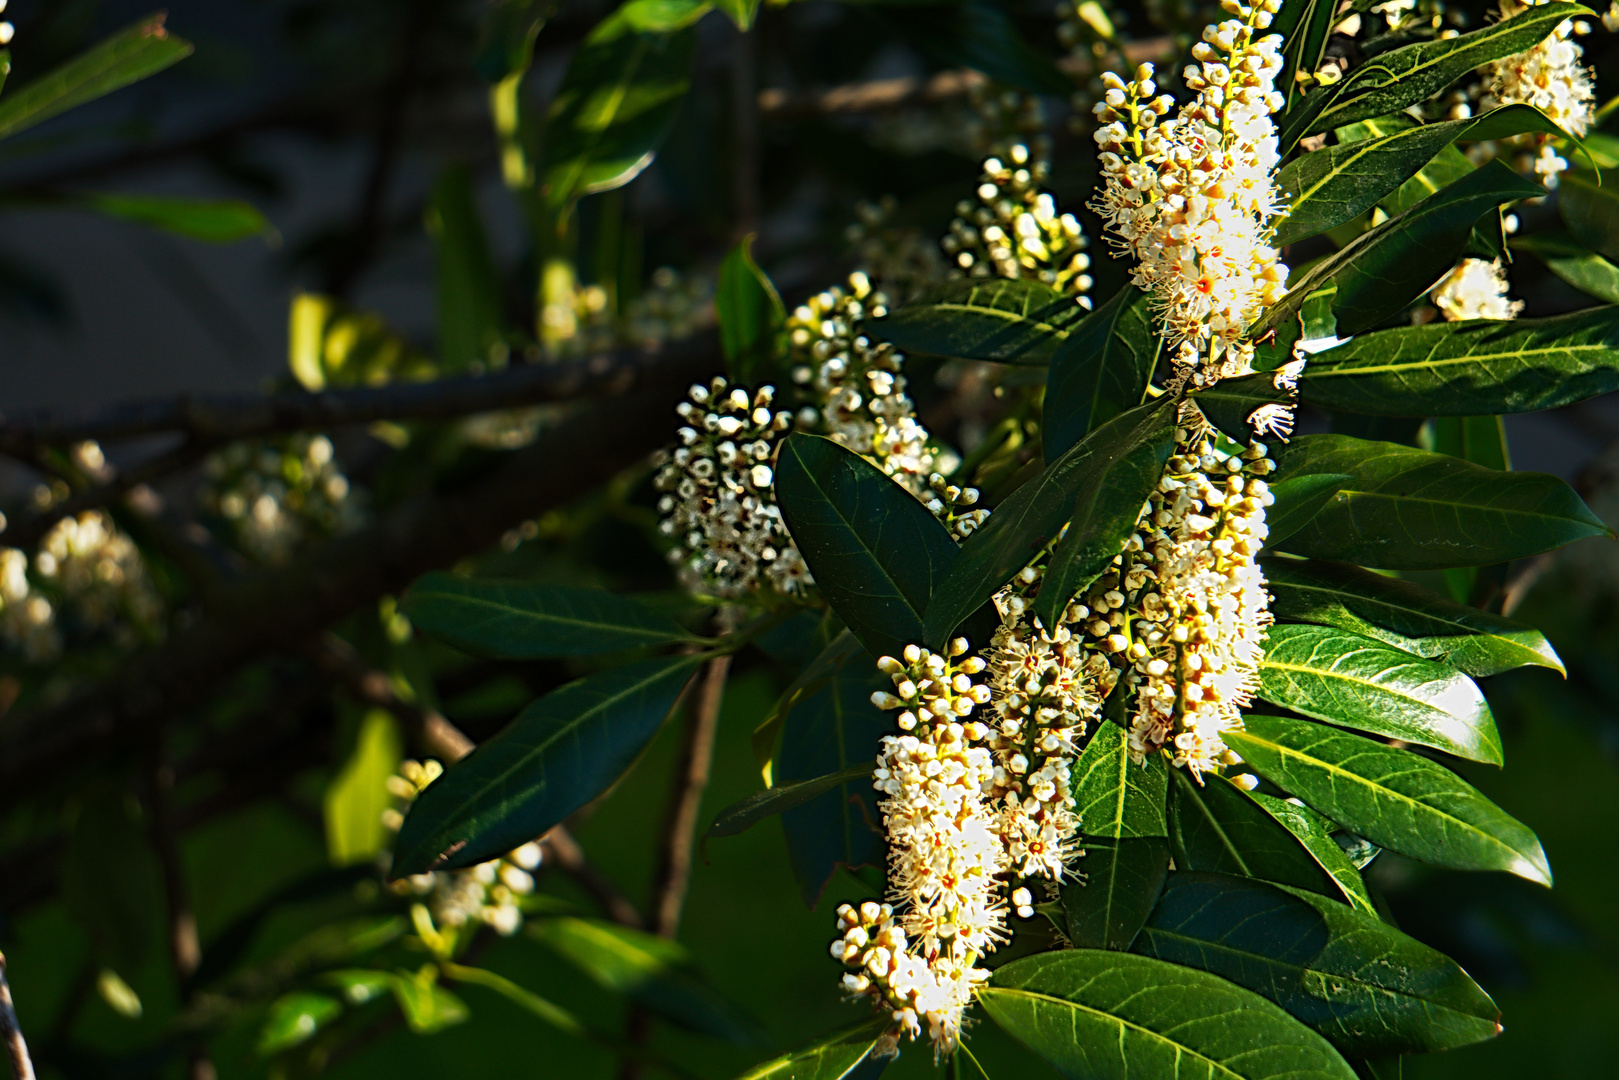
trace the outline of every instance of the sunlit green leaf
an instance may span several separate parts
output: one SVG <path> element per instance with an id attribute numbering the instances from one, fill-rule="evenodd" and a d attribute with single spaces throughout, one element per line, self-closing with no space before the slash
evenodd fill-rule
<path id="1" fill-rule="evenodd" d="M 1045 365 L 1090 314 L 1075 298 L 1033 280 L 969 279 L 945 284 L 880 318 L 870 320 L 863 325 L 867 334 L 904 350 L 953 357 L 1027 365 Z"/>
<path id="2" fill-rule="evenodd" d="M 1116 723 L 1098 722 L 1094 734 L 1072 768 L 1072 789 L 1085 835 L 1110 839 L 1166 836 L 1166 813 L 1168 775 L 1162 755 L 1150 755 L 1142 766 L 1130 763 L 1127 731 Z"/>
<path id="3" fill-rule="evenodd" d="M 1374 917 L 1380 916 L 1355 863 L 1332 836 L 1335 824 L 1310 808 L 1297 802 L 1257 792 L 1248 792 L 1250 798 L 1291 832 L 1305 849 L 1339 886 L 1339 890 L 1352 907 Z"/>
<path id="4" fill-rule="evenodd" d="M 890 1021 L 883 1019 L 865 1022 L 756 1066 L 737 1080 L 875 1080 L 893 1058 L 889 1055 L 877 1053 L 883 1032 Z"/>
<path id="5" fill-rule="evenodd" d="M 411 1031 L 419 1035 L 432 1034 L 465 1021 L 471 1015 L 464 1003 L 454 994 L 437 984 L 435 974 L 431 967 L 425 967 L 414 975 L 402 974 L 394 980 L 391 989 Z"/>
<path id="6" fill-rule="evenodd" d="M 259 1033 L 257 1048 L 259 1054 L 267 1056 L 292 1048 L 313 1036 L 320 1027 L 341 1015 L 342 1007 L 340 1002 L 327 995 L 303 991 L 285 994 L 272 1003 Z"/>
<path id="7" fill-rule="evenodd" d="M 373 709 L 365 713 L 350 757 L 333 778 L 325 793 L 323 803 L 328 855 L 333 865 L 343 866 L 372 861 L 385 847 L 389 837 L 383 823 L 383 813 L 393 805 L 393 798 L 387 790 L 387 780 L 396 772 L 402 757 L 402 747 L 395 719 L 383 709 Z"/>
<path id="8" fill-rule="evenodd" d="M 1076 877 L 1062 884 L 1061 898 L 1069 940 L 1078 948 L 1127 950 L 1155 904 L 1169 870 L 1170 852 L 1167 840 L 1161 837 L 1138 837 L 1119 839 L 1088 837 L 1084 841 L 1085 856 L 1078 865 Z"/>
<path id="9" fill-rule="evenodd" d="M 781 333 L 786 317 L 785 308 L 774 286 L 752 257 L 751 248 L 753 237 L 751 233 L 729 252 L 722 264 L 715 303 L 719 324 L 721 344 L 734 381 L 746 386 L 757 386 L 775 377 L 772 369 L 781 344 Z"/>

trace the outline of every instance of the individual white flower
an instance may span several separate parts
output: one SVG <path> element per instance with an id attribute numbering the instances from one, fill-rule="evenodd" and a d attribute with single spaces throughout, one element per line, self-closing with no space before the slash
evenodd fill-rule
<path id="1" fill-rule="evenodd" d="M 1484 68 L 1486 94 L 1482 103 L 1485 109 L 1512 104 L 1527 104 L 1539 109 L 1565 131 L 1577 138 L 1586 134 L 1594 119 L 1595 89 L 1591 72 L 1583 63 L 1583 48 L 1572 39 L 1587 24 L 1566 19 L 1547 37 L 1525 51 L 1492 62 Z M 1539 148 L 1533 160 L 1533 168 L 1547 188 L 1555 188 L 1568 163 L 1553 150 L 1548 134 L 1531 134 L 1520 138 Z M 1515 0 L 1501 0 L 1501 17 L 1507 18 L 1550 0 L 1532 0 L 1528 4 Z"/>
<path id="2" fill-rule="evenodd" d="M 1450 271 L 1433 290 L 1433 301 L 1447 320 L 1483 319 L 1504 320 L 1514 319 L 1523 308 L 1524 302 L 1507 299 L 1509 287 L 1504 267 L 1499 259 L 1492 261 L 1467 257 Z"/>
<path id="3" fill-rule="evenodd" d="M 1284 102 L 1272 82 L 1283 66 L 1279 35 L 1255 36 L 1270 25 L 1280 0 L 1261 0 L 1251 7 L 1236 0 L 1222 0 L 1222 10 L 1237 17 L 1207 28 L 1191 54 L 1199 63 L 1184 70 L 1185 83 L 1197 96 L 1169 119 L 1174 99 L 1158 93 L 1151 64 L 1141 65 L 1131 83 L 1104 74 L 1108 94 L 1096 107 L 1103 188 L 1092 205 L 1114 235 L 1116 245 L 1134 257 L 1133 281 L 1152 297 L 1181 370 L 1198 386 L 1250 370 L 1252 349 L 1242 339 L 1250 324 L 1285 292 L 1287 272 L 1270 240 L 1280 196 L 1274 180 L 1280 156 L 1273 114 Z"/>
<path id="4" fill-rule="evenodd" d="M 694 593 L 724 600 L 741 600 L 760 588 L 788 596 L 799 596 L 812 583 L 806 566 L 788 534 L 774 497 L 773 470 L 778 438 L 792 426 L 789 412 L 771 410 L 775 390 L 768 385 L 751 394 L 717 376 L 708 386 L 694 385 L 676 410 L 686 425 L 678 430 L 680 445 L 658 454 L 655 483 L 659 491 L 660 530 L 676 542 L 668 557 L 677 565 L 682 583 Z"/>

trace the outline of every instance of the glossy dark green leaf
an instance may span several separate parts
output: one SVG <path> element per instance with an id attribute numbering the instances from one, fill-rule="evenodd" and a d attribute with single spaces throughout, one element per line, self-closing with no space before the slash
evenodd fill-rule
<path id="1" fill-rule="evenodd" d="M 1295 437 L 1278 458 L 1278 477 L 1339 472 L 1354 477 L 1310 522 L 1281 545 L 1287 552 L 1390 569 L 1433 569 L 1498 563 L 1547 551 L 1580 538 L 1607 534 L 1608 530 L 1566 483 L 1550 475 L 1490 470 L 1451 457 L 1393 443 L 1365 441 L 1341 434 Z"/>
<path id="2" fill-rule="evenodd" d="M 1513 239 L 1513 251 L 1525 250 L 1542 259 L 1554 274 L 1568 284 L 1588 295 L 1608 303 L 1619 303 L 1619 268 L 1602 256 L 1575 242 L 1569 234 L 1560 233 Z"/>
<path id="3" fill-rule="evenodd" d="M 193 53 L 192 43 L 170 35 L 164 26 L 166 15 L 161 12 L 144 18 L 23 87 L 9 87 L 0 105 L 0 138 L 9 137 L 60 114 L 161 71 Z"/>
<path id="4" fill-rule="evenodd" d="M 887 1017 L 866 1022 L 756 1066 L 737 1080 L 874 1080 L 894 1058 L 876 1052 L 882 1034 L 888 1023 Z"/>
<path id="5" fill-rule="evenodd" d="M 1123 950 L 1129 948 L 1156 902 L 1169 870 L 1170 852 L 1167 840 L 1161 837 L 1141 837 L 1113 839 L 1089 837 L 1084 840 L 1085 857 L 1076 864 L 1077 877 L 1062 884 L 1061 899 L 1069 940 L 1078 948 Z"/>
<path id="6" fill-rule="evenodd" d="M 1274 1004 L 1215 975 L 1143 956 L 1100 950 L 1078 949 L 1048 952 L 1015 960 L 996 970 L 978 998 L 987 1015 L 1071 1080 L 1124 1080 L 1137 1077 L 1172 1080 L 1350 1080 L 1355 1074 L 1328 1042 Z"/>
<path id="7" fill-rule="evenodd" d="M 1219 975 L 1270 999 L 1325 1037 L 1345 1055 L 1365 1056 L 1451 1049 L 1492 1038 L 1499 1030 L 1499 1011 L 1486 993 L 1451 959 L 1375 918 L 1321 897 L 1250 879 L 1213 874 L 1175 873 L 1138 939 L 1134 951 Z"/>
<path id="8" fill-rule="evenodd" d="M 1050 359 L 1042 417 L 1042 443 L 1048 464 L 1088 435 L 1094 428 L 1142 402 L 1160 350 L 1160 340 L 1147 294 L 1127 283 L 1115 296 L 1078 322 Z"/>
<path id="9" fill-rule="evenodd" d="M 817 584 L 837 615 L 873 656 L 898 655 L 906 645 L 923 641 L 923 617 L 931 598 L 961 553 L 945 528 L 915 497 L 865 459 L 826 438 L 796 432 L 784 442 L 777 460 L 775 489 L 786 523 Z"/>
<path id="10" fill-rule="evenodd" d="M 756 1044 L 762 1036 L 757 1022 L 719 992 L 702 973 L 685 947 L 664 937 L 598 919 L 564 916 L 535 919 L 528 924 L 527 934 L 558 953 L 603 988 L 623 996 L 688 1029 L 733 1043 Z"/>
<path id="11" fill-rule="evenodd" d="M 832 789 L 871 775 L 875 763 L 850 766 L 840 771 L 806 780 L 787 782 L 760 791 L 721 810 L 715 817 L 706 834 L 710 838 L 737 835 L 761 821 L 799 806 Z"/>
<path id="12" fill-rule="evenodd" d="M 1470 870 L 1501 870 L 1550 886 L 1552 873 L 1536 835 L 1446 768 L 1419 755 L 1307 721 L 1267 716 L 1248 716 L 1245 730 L 1225 733 L 1226 740 L 1256 772 L 1356 834 L 1386 849 L 1438 866 Z"/>
<path id="13" fill-rule="evenodd" d="M 471 174 L 465 167 L 457 166 L 446 170 L 434 186 L 428 211 L 428 231 L 434 240 L 437 288 L 439 358 L 446 371 L 463 371 L 474 363 L 487 365 L 503 354 L 498 351 L 504 344 L 504 317 L 501 288 L 478 207 Z"/>
<path id="14" fill-rule="evenodd" d="M 603 671 L 568 684 L 529 705 L 510 725 L 472 751 L 430 786 L 411 805 L 396 843 L 391 877 L 474 865 L 535 839 L 611 786 L 635 760 L 663 723 L 692 672 L 704 661 L 701 656 L 678 656 L 642 661 Z"/>
<path id="15" fill-rule="evenodd" d="M 1474 681 L 1450 666 L 1410 654 L 1375 639 L 1336 627 L 1309 625 L 1281 625 L 1270 629 L 1259 674 L 1259 697 L 1293 711 L 1342 726 L 1436 748 L 1463 758 L 1499 765 L 1503 761 L 1500 736 L 1485 698 Z"/>
<path id="16" fill-rule="evenodd" d="M 582 197 L 625 185 L 648 166 L 667 133 L 690 86 L 696 36 L 692 26 L 662 34 L 637 28 L 628 4 L 599 24 L 574 55 L 551 106 L 546 132 L 545 200 L 557 210 Z"/>
<path id="17" fill-rule="evenodd" d="M 408 592 L 400 608 L 420 630 L 467 652 L 491 658 L 521 660 L 605 653 L 695 639 L 677 624 L 628 597 L 601 590 L 492 579 L 466 578 L 435 570 L 418 580 Z"/>
<path id="18" fill-rule="evenodd" d="M 742 385 L 757 386 L 775 377 L 773 370 L 786 317 L 785 308 L 773 284 L 753 259 L 750 249 L 754 238 L 751 233 L 729 252 L 722 264 L 715 302 L 722 348 L 734 380 Z"/>
<path id="19" fill-rule="evenodd" d="M 1330 105 L 1320 112 L 1304 133 L 1326 131 L 1358 121 L 1398 112 L 1443 90 L 1453 82 L 1490 61 L 1524 51 L 1551 34 L 1562 21 L 1591 13 L 1587 8 L 1572 3 L 1553 3 L 1532 7 L 1512 17 L 1454 37 L 1421 41 L 1377 55 L 1350 72 Z"/>
<path id="20" fill-rule="evenodd" d="M 1346 474 L 1322 473 L 1302 475 L 1282 480 L 1269 486 L 1276 502 L 1266 510 L 1267 545 L 1274 547 L 1297 532 L 1312 520 L 1353 477 Z"/>
<path id="21" fill-rule="evenodd" d="M 824 684 L 795 704 L 787 716 L 773 772 L 775 782 L 784 787 L 830 773 L 843 778 L 799 804 L 785 810 L 782 817 L 789 864 L 807 906 L 814 907 L 837 867 L 881 866 L 885 854 L 872 772 L 882 736 L 895 732 L 893 714 L 877 709 L 870 700 L 874 690 L 892 691 L 892 680 L 878 672 L 863 650 L 832 674 Z"/>
<path id="22" fill-rule="evenodd" d="M 1273 83 L 1283 93 L 1286 104 L 1290 106 L 1302 98 L 1305 84 L 1297 79 L 1298 74 L 1313 75 L 1320 65 L 1332 27 L 1344 17 L 1336 14 L 1341 5 L 1333 0 L 1287 0 L 1281 6 L 1269 31 L 1282 37 L 1281 53 L 1285 64 Z"/>
<path id="23" fill-rule="evenodd" d="M 1380 916 L 1356 864 L 1332 836 L 1337 825 L 1317 812 L 1297 802 L 1257 792 L 1249 792 L 1249 797 L 1293 834 L 1311 856 L 1336 882 L 1340 892 L 1352 907 L 1375 918 Z"/>
<path id="24" fill-rule="evenodd" d="M 1071 787 L 1085 835 L 1110 839 L 1167 836 L 1166 816 L 1168 774 L 1162 755 L 1150 755 L 1142 766 L 1131 763 L 1128 751 L 1128 735 L 1124 728 L 1110 722 L 1097 723 L 1095 732 L 1071 770 Z"/>
<path id="25" fill-rule="evenodd" d="M 1460 416 L 1525 412 L 1559 407 L 1619 389 L 1619 306 L 1606 306 L 1539 319 L 1443 321 L 1364 334 L 1313 357 L 1298 380 L 1300 399 L 1326 410 L 1403 417 Z"/>
<path id="26" fill-rule="evenodd" d="M 1116 538 L 1121 549 L 1129 528 L 1119 535 L 1119 522 L 1126 518 L 1132 526 L 1151 487 L 1128 499 L 1151 456 L 1160 452 L 1166 430 L 1172 438 L 1175 413 L 1173 402 L 1166 398 L 1131 410 L 1102 425 L 1010 495 L 962 547 L 962 557 L 936 591 L 927 611 L 927 642 L 936 648 L 996 591 L 1056 539 L 1065 524 L 1072 520 L 1084 526 L 1073 533 L 1071 568 L 1060 585 L 1072 583 Z M 1090 515 L 1076 521 L 1076 513 Z M 1117 468 L 1119 478 L 1109 478 Z"/>
<path id="27" fill-rule="evenodd" d="M 1169 840 L 1176 870 L 1194 870 L 1253 877 L 1297 887 L 1337 898 L 1341 891 L 1335 880 L 1303 846 L 1297 837 L 1226 777 L 1206 773 L 1200 785 L 1183 770 L 1172 769 L 1169 806 Z"/>
<path id="28" fill-rule="evenodd" d="M 1484 610 L 1455 602 L 1416 584 L 1342 564 L 1276 559 L 1263 562 L 1274 614 L 1279 620 L 1341 627 L 1388 643 L 1406 652 L 1441 661 L 1477 678 L 1528 665 L 1547 667 L 1562 673 L 1565 668 L 1542 632 Z"/>
<path id="29" fill-rule="evenodd" d="M 1135 530 L 1145 503 L 1157 486 L 1173 449 L 1178 413 L 1172 403 L 1164 401 L 1102 449 L 1089 473 L 1071 487 L 1072 509 L 1068 527 L 1059 538 L 1048 561 L 1034 610 L 1045 626 L 1057 626 L 1069 601 L 1098 577 L 1120 553 Z"/>
<path id="30" fill-rule="evenodd" d="M 1572 167 L 1560 175 L 1557 202 L 1558 211 L 1569 230 L 1584 245 L 1611 259 L 1619 259 L 1619 190 L 1610 182 L 1605 185 L 1593 171 Z"/>
<path id="31" fill-rule="evenodd" d="M 969 279 L 945 284 L 881 318 L 868 320 L 863 326 L 868 336 L 891 343 L 901 349 L 944 356 L 1027 365 L 1046 365 L 1090 312 L 1074 297 L 1032 280 Z"/>
<path id="32" fill-rule="evenodd" d="M 1451 268 L 1480 218 L 1506 203 L 1545 194 L 1542 187 L 1519 176 L 1499 160 L 1493 160 L 1401 213 L 1356 237 L 1339 250 L 1323 258 L 1292 283 L 1286 296 L 1257 321 L 1249 336 L 1257 338 L 1296 315 L 1307 297 L 1330 283 L 1337 290 L 1332 305 L 1339 335 L 1355 334 L 1396 313 L 1429 288 Z"/>

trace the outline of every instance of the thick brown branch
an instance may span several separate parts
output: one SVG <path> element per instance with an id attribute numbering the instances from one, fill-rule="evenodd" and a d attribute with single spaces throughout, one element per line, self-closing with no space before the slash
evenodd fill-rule
<path id="1" fill-rule="evenodd" d="M 0 1039 L 3 1043 L 15 1080 L 37 1080 L 25 1039 L 19 1026 L 6 974 L 6 964 L 4 955 L 0 953 Z"/>
<path id="2" fill-rule="evenodd" d="M 664 364 L 641 368 L 642 381 L 634 395 L 573 414 L 479 477 L 446 492 L 431 492 L 400 505 L 368 528 L 328 542 L 285 567 L 262 570 L 220 585 L 206 614 L 155 649 L 131 659 L 114 677 L 54 708 L 15 718 L 21 735 L 0 745 L 0 793 L 15 801 L 94 748 L 110 748 L 149 729 L 161 719 L 206 700 L 221 680 L 245 664 L 277 651 L 292 651 L 349 613 L 403 588 L 421 574 L 492 546 L 510 528 L 583 495 L 665 442 L 673 428 L 669 407 L 689 380 L 711 374 L 718 362 L 709 355 L 691 351 Z"/>
<path id="3" fill-rule="evenodd" d="M 181 433 L 201 444 L 215 444 L 285 432 L 329 429 L 383 420 L 410 421 L 444 420 L 487 411 L 622 393 L 638 381 L 677 369 L 685 379 L 700 360 L 716 364 L 717 344 L 710 334 L 654 352 L 630 348 L 569 363 L 520 365 L 496 373 L 376 387 L 357 387 L 316 392 L 292 391 L 275 394 L 187 395 L 127 403 L 81 412 L 49 408 L 17 411 L 0 418 L 0 449 L 29 461 L 40 445 L 63 447 L 86 440 L 109 442 L 164 433 Z"/>

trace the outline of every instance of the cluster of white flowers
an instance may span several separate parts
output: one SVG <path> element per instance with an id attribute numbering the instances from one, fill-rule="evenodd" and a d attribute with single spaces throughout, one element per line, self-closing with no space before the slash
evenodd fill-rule
<path id="1" fill-rule="evenodd" d="M 778 438 L 792 426 L 790 413 L 771 410 L 775 390 L 767 385 L 751 395 L 718 376 L 708 386 L 694 385 L 676 410 L 685 424 L 678 432 L 681 445 L 658 455 L 656 481 L 660 496 L 661 531 L 676 542 L 668 557 L 678 566 L 681 583 L 696 594 L 737 601 L 762 588 L 789 596 L 800 595 L 811 582 L 807 567 L 788 534 L 774 496 L 772 467 Z"/>
<path id="2" fill-rule="evenodd" d="M 1433 290 L 1432 300 L 1447 320 L 1486 319 L 1513 320 L 1524 307 L 1524 302 L 1510 300 L 1507 295 L 1509 287 L 1502 261 L 1466 258 L 1447 274 Z"/>
<path id="3" fill-rule="evenodd" d="M 332 442 L 324 435 L 296 434 L 270 442 L 236 443 L 205 461 L 206 481 L 199 496 L 204 508 L 221 519 L 239 546 L 250 557 L 271 564 L 282 563 L 308 541 L 351 531 L 366 521 L 365 501 L 352 488 L 336 461 Z"/>
<path id="4" fill-rule="evenodd" d="M 1000 877 L 1009 866 L 994 810 L 985 794 L 994 784 L 995 762 L 986 742 L 991 728 L 970 717 L 976 707 L 990 701 L 990 688 L 973 680 L 987 666 L 980 657 L 967 657 L 968 641 L 956 638 L 947 657 L 908 644 L 901 659 L 882 657 L 878 668 L 893 679 L 895 690 L 872 695 L 878 708 L 901 711 L 896 721 L 901 733 L 884 737 L 874 776 L 889 846 L 888 888 L 893 908 L 839 909 L 840 940 L 833 944 L 834 956 L 860 969 L 844 979 L 850 994 L 870 997 L 915 1039 L 925 1018 L 937 1057 L 954 1050 L 973 987 L 987 977 L 976 961 L 1007 938 Z"/>
<path id="5" fill-rule="evenodd" d="M 1004 157 L 988 157 L 984 162 L 975 205 L 972 200 L 962 200 L 941 245 L 957 273 L 973 277 L 1028 278 L 1077 296 L 1089 308 L 1090 258 L 1085 252 L 1088 241 L 1078 220 L 1070 213 L 1058 213 L 1052 194 L 1039 190 L 1049 174 L 1049 161 L 1032 156 L 1026 144 L 1016 142 L 1007 148 Z"/>
<path id="6" fill-rule="evenodd" d="M 485 924 L 504 936 L 511 936 L 522 926 L 523 916 L 517 900 L 533 892 L 535 884 L 532 872 L 543 859 L 540 845 L 531 841 L 502 856 L 469 868 L 412 875 L 393 882 L 389 886 L 397 895 L 420 899 L 437 929 L 457 929 L 469 925 Z M 398 774 L 388 779 L 388 791 L 400 801 L 400 807 L 384 811 L 383 824 L 396 833 L 403 823 L 404 809 L 443 772 L 440 762 L 405 760 Z"/>
<path id="7" fill-rule="evenodd" d="M 1284 103 L 1272 82 L 1283 66 L 1279 35 L 1255 36 L 1269 26 L 1281 0 L 1259 0 L 1253 7 L 1238 0 L 1222 0 L 1221 9 L 1236 17 L 1207 28 L 1191 54 L 1200 64 L 1186 67 L 1183 77 L 1197 97 L 1168 120 L 1174 99 L 1156 94 L 1152 65 L 1143 64 L 1130 84 L 1107 74 L 1107 98 L 1096 107 L 1103 189 L 1092 206 L 1136 261 L 1132 279 L 1154 298 L 1179 363 L 1198 386 L 1249 370 L 1252 349 L 1241 340 L 1252 320 L 1283 295 L 1288 271 L 1269 242 L 1280 196 L 1273 177 L 1278 163 L 1278 143 L 1272 115 Z"/>
<path id="8" fill-rule="evenodd" d="M 578 282 L 574 265 L 564 260 L 554 260 L 545 267 L 541 290 L 543 297 L 537 325 L 544 356 L 554 358 L 578 357 L 624 345 L 652 348 L 687 338 L 713 321 L 714 276 L 701 270 L 683 274 L 668 266 L 655 270 L 642 293 L 622 305 L 615 305 L 613 294 L 603 284 Z"/>
<path id="9" fill-rule="evenodd" d="M 1270 616 L 1264 578 L 1257 559 L 1266 535 L 1265 509 L 1273 500 L 1264 478 L 1274 470 L 1264 445 L 1256 441 L 1237 454 L 1221 449 L 1218 435 L 1191 406 L 1186 406 L 1173 455 L 1118 563 L 1087 595 L 1091 634 L 1111 653 L 1130 664 L 1138 695 L 1128 745 L 1136 762 L 1164 747 L 1175 763 L 1199 775 L 1235 760 L 1221 737 L 1242 724 L 1241 710 L 1251 700 Z"/>
<path id="10" fill-rule="evenodd" d="M 1594 120 L 1595 89 L 1591 71 L 1582 63 L 1583 50 L 1572 37 L 1590 32 L 1590 25 L 1583 20 L 1564 20 L 1549 36 L 1523 52 L 1494 61 L 1485 68 L 1485 95 L 1482 105 L 1487 109 L 1510 104 L 1528 104 L 1541 110 L 1561 128 L 1577 138 L 1584 135 Z M 1568 163 L 1555 150 L 1548 135 L 1538 134 L 1523 136 L 1539 146 L 1532 167 L 1547 188 L 1554 188 Z M 1549 0 L 1501 0 L 1501 15 L 1505 19 Z"/>
<path id="11" fill-rule="evenodd" d="M 132 646 L 142 633 L 153 631 L 162 615 L 162 604 L 137 548 L 104 511 L 88 511 L 56 522 L 41 540 L 29 574 L 29 557 L 18 548 L 0 548 L 0 636 L 32 663 L 47 663 L 60 656 L 65 628 L 71 636 L 87 637 L 110 632 L 119 645 Z"/>

